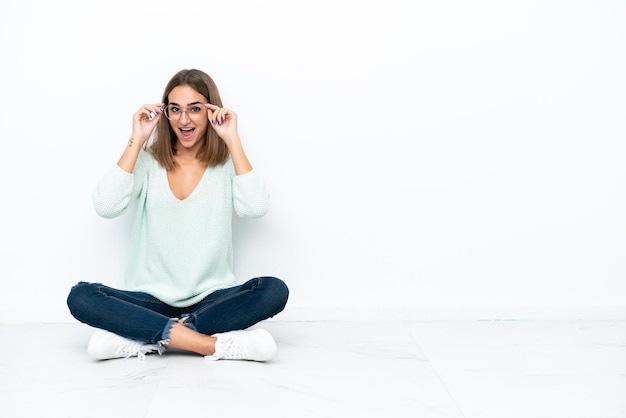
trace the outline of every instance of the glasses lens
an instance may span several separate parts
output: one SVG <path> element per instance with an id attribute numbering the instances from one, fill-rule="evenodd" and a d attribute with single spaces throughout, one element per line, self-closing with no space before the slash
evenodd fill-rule
<path id="1" fill-rule="evenodd" d="M 188 112 L 190 116 L 197 116 L 201 115 L 203 111 L 206 111 L 206 107 L 204 105 L 200 104 L 195 104 L 197 105 L 193 105 L 187 109 Z"/>
<path id="2" fill-rule="evenodd" d="M 166 117 L 171 120 L 176 120 L 181 117 L 182 113 L 187 112 L 188 116 L 192 118 L 196 118 L 199 117 L 205 113 L 207 109 L 203 104 L 195 104 L 184 110 L 177 105 L 169 105 L 165 106 L 164 112 Z"/>
<path id="3" fill-rule="evenodd" d="M 174 105 L 166 105 L 164 109 L 165 116 L 169 119 L 176 119 L 180 118 L 181 110 L 178 106 Z"/>

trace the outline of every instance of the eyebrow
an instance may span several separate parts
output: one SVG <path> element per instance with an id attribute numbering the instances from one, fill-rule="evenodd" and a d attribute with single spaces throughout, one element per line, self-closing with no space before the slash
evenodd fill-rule
<path id="1" fill-rule="evenodd" d="M 188 103 L 187 106 L 190 106 L 198 104 L 202 104 L 202 102 L 198 101 L 190 103 Z M 169 102 L 169 104 L 172 104 L 180 106 L 180 104 L 175 102 Z"/>

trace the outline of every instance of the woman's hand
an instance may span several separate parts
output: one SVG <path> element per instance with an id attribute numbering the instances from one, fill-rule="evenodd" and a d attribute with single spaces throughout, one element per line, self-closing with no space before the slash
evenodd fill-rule
<path id="1" fill-rule="evenodd" d="M 237 127 L 237 114 L 233 111 L 225 108 L 221 108 L 215 105 L 206 103 L 205 105 L 208 110 L 208 119 L 212 127 L 218 135 L 226 144 L 230 148 L 234 141 L 238 141 L 239 139 Z"/>
<path id="2" fill-rule="evenodd" d="M 210 104 L 205 104 L 208 110 L 208 118 L 211 125 L 218 135 L 225 143 L 229 150 L 235 171 L 236 175 L 242 175 L 252 170 L 252 166 L 249 161 L 243 149 L 237 128 L 237 114 L 231 110 Z"/>
<path id="3" fill-rule="evenodd" d="M 142 106 L 133 116 L 132 133 L 132 137 L 138 146 L 142 146 L 147 140 L 163 114 L 163 110 L 164 103 L 158 104 L 147 104 Z"/>

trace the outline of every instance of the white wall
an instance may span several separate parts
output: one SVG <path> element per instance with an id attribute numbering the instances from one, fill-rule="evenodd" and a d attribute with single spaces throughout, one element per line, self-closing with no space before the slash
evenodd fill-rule
<path id="1" fill-rule="evenodd" d="M 264 219 L 236 221 L 236 271 L 242 280 L 261 273 L 284 277 L 293 292 L 283 319 L 382 317 L 419 318 L 626 318 L 626 141 L 626 3 L 619 1 L 420 2 L 406 1 L 208 1 L 28 0 L 0 3 L 0 116 L 3 159 L 0 165 L 1 209 L 0 322 L 72 320 L 64 304 L 67 291 L 78 280 L 101 281 L 119 287 L 125 263 L 130 216 L 108 221 L 97 217 L 91 207 L 91 190 L 98 177 L 118 159 L 130 133 L 131 115 L 142 103 L 159 101 L 166 82 L 179 69 L 197 67 L 209 72 L 219 85 L 225 104 L 238 112 L 244 144 L 255 167 L 264 173 L 272 190 L 273 208 Z"/>

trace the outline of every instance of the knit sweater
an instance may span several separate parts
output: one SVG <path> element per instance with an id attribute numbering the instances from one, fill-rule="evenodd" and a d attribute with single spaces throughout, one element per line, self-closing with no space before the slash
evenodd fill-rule
<path id="1" fill-rule="evenodd" d="M 214 291 L 236 285 L 233 269 L 232 222 L 233 212 L 242 217 L 260 217 L 267 212 L 269 205 L 269 195 L 262 177 L 254 170 L 242 175 L 236 176 L 231 159 L 220 165 L 208 167 L 194 191 L 184 201 L 175 197 L 169 186 L 166 169 L 162 168 L 149 151 L 142 150 L 135 165 L 133 173 L 128 173 L 116 165 L 110 168 L 99 181 L 93 192 L 94 208 L 99 215 L 106 218 L 112 218 L 123 214 L 133 203 L 137 203 L 136 218 L 132 232 L 128 265 L 125 278 L 127 290 L 145 292 L 172 306 L 185 307 L 195 304 Z"/>

